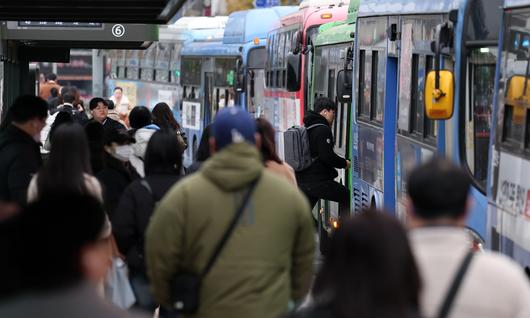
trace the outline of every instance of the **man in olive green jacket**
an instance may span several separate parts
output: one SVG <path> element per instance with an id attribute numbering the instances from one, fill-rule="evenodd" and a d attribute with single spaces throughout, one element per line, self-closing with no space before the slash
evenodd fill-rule
<path id="1" fill-rule="evenodd" d="M 193 317 L 205 318 L 209 317 L 246 318 L 277 317 L 286 312 L 289 300 L 301 301 L 308 291 L 312 277 L 314 242 L 314 229 L 309 206 L 304 196 L 293 186 L 283 179 L 265 170 L 260 154 L 255 144 L 260 142 L 255 135 L 255 123 L 251 116 L 238 106 L 220 111 L 213 126 L 214 137 L 211 141 L 211 148 L 215 153 L 211 159 L 205 162 L 200 171 L 182 181 L 173 187 L 160 203 L 152 218 L 146 234 L 146 260 L 152 291 L 156 301 L 169 308 L 171 283 L 176 273 L 184 271 L 198 273 L 203 270 L 215 247 L 226 230 L 251 182 L 260 178 L 239 222 L 212 268 L 203 281 L 198 312 Z"/>

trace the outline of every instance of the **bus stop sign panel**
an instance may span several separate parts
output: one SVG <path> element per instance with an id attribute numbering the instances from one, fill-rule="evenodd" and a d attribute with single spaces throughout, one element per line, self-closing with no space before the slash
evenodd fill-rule
<path id="1" fill-rule="evenodd" d="M 148 24 L 130 24 L 104 23 L 58 22 L 30 21 L 7 21 L 4 26 L 6 30 L 4 39 L 11 40 L 20 41 L 29 46 L 55 47 L 109 49 L 146 48 L 153 42 L 158 40 L 158 25 Z"/>

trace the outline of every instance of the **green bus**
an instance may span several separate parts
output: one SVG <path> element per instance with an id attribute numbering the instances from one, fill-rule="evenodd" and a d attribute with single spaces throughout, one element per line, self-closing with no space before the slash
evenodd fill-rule
<path id="1" fill-rule="evenodd" d="M 338 107 L 335 122 L 332 128 L 335 141 L 334 149 L 336 153 L 346 158 L 350 158 L 351 133 L 348 124 L 351 118 L 351 98 L 352 88 L 351 83 L 353 64 L 353 43 L 355 35 L 355 26 L 360 0 L 352 0 L 349 5 L 347 19 L 343 21 L 337 21 L 324 24 L 320 26 L 318 35 L 313 41 L 313 59 L 311 66 L 312 79 L 309 84 L 308 104 L 311 109 L 316 99 L 322 96 L 328 97 L 336 101 Z M 343 213 L 347 213 L 352 209 L 348 207 L 341 207 L 335 202 L 321 200 L 313 212 L 314 216 L 318 223 L 321 253 L 325 253 L 328 244 L 329 234 L 339 226 L 339 218 Z M 349 172 L 344 170 L 339 170 L 339 175 L 336 180 L 351 189 L 351 178 Z"/>

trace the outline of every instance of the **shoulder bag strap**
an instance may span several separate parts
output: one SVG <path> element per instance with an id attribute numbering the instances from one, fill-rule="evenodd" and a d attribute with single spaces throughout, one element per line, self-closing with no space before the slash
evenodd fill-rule
<path id="1" fill-rule="evenodd" d="M 440 308 L 438 318 L 446 318 L 451 310 L 453 304 L 466 272 L 469 266 L 474 255 L 474 251 L 469 251 L 462 262 L 459 269 L 454 278 L 446 295 L 444 302 Z"/>
<path id="2" fill-rule="evenodd" d="M 245 195 L 232 220 L 228 227 L 223 236 L 217 245 L 212 255 L 208 261 L 206 266 L 203 270 L 200 275 L 201 278 L 207 275 L 210 270 L 214 264 L 220 254 L 222 250 L 236 226 L 244 210 L 259 179 L 259 178 L 251 183 L 248 190 Z"/>

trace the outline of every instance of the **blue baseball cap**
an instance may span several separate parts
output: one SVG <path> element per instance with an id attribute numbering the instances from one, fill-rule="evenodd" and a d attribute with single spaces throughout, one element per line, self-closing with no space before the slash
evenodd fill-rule
<path id="1" fill-rule="evenodd" d="M 235 106 L 233 107 L 228 107 L 223 109 L 218 112 L 213 123 L 213 135 L 215 139 L 217 151 L 233 143 L 247 142 L 255 145 L 256 122 L 249 113 L 241 107 Z"/>

